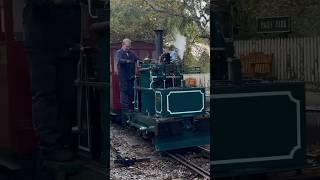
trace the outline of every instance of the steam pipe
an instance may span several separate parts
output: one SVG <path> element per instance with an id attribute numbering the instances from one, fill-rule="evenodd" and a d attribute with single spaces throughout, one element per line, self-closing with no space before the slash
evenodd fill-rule
<path id="1" fill-rule="evenodd" d="M 155 43 L 156 53 L 156 57 L 155 57 L 158 62 L 159 62 L 159 59 L 162 53 L 163 41 L 163 30 L 161 29 L 157 29 L 153 31 L 155 31 Z"/>

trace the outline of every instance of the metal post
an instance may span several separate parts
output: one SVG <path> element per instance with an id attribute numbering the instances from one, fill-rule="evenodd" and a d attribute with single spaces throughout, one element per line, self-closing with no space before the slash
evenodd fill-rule
<path id="1" fill-rule="evenodd" d="M 163 41 L 163 30 L 161 29 L 157 29 L 153 31 L 155 31 L 155 43 L 156 53 L 156 57 L 155 57 L 158 63 L 159 61 L 159 57 L 160 57 L 162 53 Z"/>
<path id="2" fill-rule="evenodd" d="M 241 63 L 239 58 L 230 58 L 226 61 L 228 61 L 228 79 L 235 85 L 240 85 L 241 83 L 241 78 L 242 80 L 241 74 L 242 76 L 241 71 Z"/>
<path id="3" fill-rule="evenodd" d="M 228 66 L 227 59 L 234 56 L 233 41 L 233 32 L 231 13 L 231 5 L 230 1 L 218 0 L 211 4 L 213 10 L 211 15 L 213 20 L 212 26 L 210 26 L 212 35 L 211 42 L 213 58 L 214 59 L 213 64 L 214 64 L 213 77 L 214 80 L 225 80 L 228 75 Z"/>

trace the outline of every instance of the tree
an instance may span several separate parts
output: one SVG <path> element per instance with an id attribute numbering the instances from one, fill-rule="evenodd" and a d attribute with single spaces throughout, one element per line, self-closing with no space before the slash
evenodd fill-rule
<path id="1" fill-rule="evenodd" d="M 167 16 L 175 17 L 179 18 L 181 23 L 179 24 L 182 28 L 187 26 L 187 24 L 194 23 L 196 24 L 200 33 L 199 36 L 200 37 L 208 39 L 210 38 L 209 26 L 210 20 L 210 4 L 209 0 L 183 0 L 177 1 L 179 0 L 168 2 L 169 1 L 161 0 L 156 1 L 152 0 L 143 0 L 143 1 L 142 5 L 147 6 L 147 10 L 150 11 L 154 11 Z"/>
<path id="2" fill-rule="evenodd" d="M 119 1 L 115 0 L 111 0 L 111 32 L 112 38 L 118 38 L 123 37 L 123 34 L 131 36 L 142 39 L 151 38 L 145 32 L 149 32 L 150 35 L 150 30 L 159 27 L 165 28 L 169 35 L 175 31 L 175 29 L 181 30 L 184 35 L 188 33 L 182 31 L 189 26 L 195 24 L 198 30 L 197 36 L 208 40 L 210 36 L 209 27 L 209 0 L 173 0 L 169 4 L 167 0 L 159 0 L 155 1 L 147 0 L 125 0 Z"/>
<path id="3" fill-rule="evenodd" d="M 126 37 L 135 40 L 149 40 L 153 39 L 153 31 L 156 27 L 157 15 L 153 12 L 145 12 L 141 10 L 142 8 L 138 6 L 134 3 L 132 3 L 128 0 L 124 0 L 120 1 L 116 0 L 111 0 L 110 9 L 111 7 L 110 16 L 110 38 L 112 42 L 121 40 Z"/>
<path id="4" fill-rule="evenodd" d="M 194 43 L 209 43 L 210 32 L 209 31 L 209 24 L 210 20 L 209 16 L 210 12 L 209 7 L 209 0 L 174 0 L 170 1 L 164 0 L 150 1 L 152 0 L 111 0 L 110 8 L 111 12 L 110 21 L 110 38 L 112 42 L 116 41 L 117 43 L 126 37 L 135 40 L 153 40 L 154 38 L 153 30 L 159 28 L 165 29 L 165 41 L 167 42 L 174 41 L 177 33 L 181 34 L 187 38 L 187 44 L 185 48 L 186 50 L 183 59 L 192 62 L 190 63 L 184 63 L 188 66 L 196 64 L 191 53 L 188 53 Z M 209 62 L 209 57 L 206 61 Z"/>
<path id="5" fill-rule="evenodd" d="M 177 28 L 187 39 L 186 50 L 184 56 L 184 65 L 185 69 L 196 66 L 201 66 L 201 69 L 205 72 L 209 72 L 210 60 L 209 56 L 205 51 L 201 59 L 195 58 L 191 51 L 196 42 L 201 43 L 209 44 L 210 32 L 209 28 L 210 20 L 210 0 L 179 0 L 169 2 L 165 0 L 159 0 L 157 1 L 149 0 L 140 1 L 142 6 L 147 7 L 147 11 L 153 11 L 158 13 L 165 17 L 170 17 L 166 23 L 165 23 L 168 27 L 172 27 L 168 37 L 167 36 L 167 40 L 173 40 L 172 36 Z"/>

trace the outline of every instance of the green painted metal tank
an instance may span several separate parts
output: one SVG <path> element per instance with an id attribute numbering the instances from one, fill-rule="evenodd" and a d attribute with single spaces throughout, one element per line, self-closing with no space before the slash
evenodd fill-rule
<path id="1" fill-rule="evenodd" d="M 256 83 L 251 85 L 233 86 L 218 86 L 214 87 L 214 94 L 211 98 L 213 103 L 213 121 L 211 124 L 211 132 L 212 159 L 211 164 L 213 172 L 217 174 L 244 170 L 248 169 L 260 171 L 303 166 L 306 160 L 305 153 L 305 114 L 304 110 L 305 106 L 305 101 L 304 84 L 299 82 L 293 82 L 289 83 Z"/>
<path id="2" fill-rule="evenodd" d="M 188 88 L 184 86 L 183 75 L 181 72 L 181 65 L 177 64 L 141 64 L 138 69 L 139 76 L 136 76 L 135 83 L 135 113 L 128 114 L 129 118 L 128 124 L 135 127 L 145 135 L 149 135 L 153 140 L 153 142 L 157 151 L 164 151 L 208 144 L 210 139 L 209 134 L 209 120 L 199 120 L 199 116 L 207 115 L 205 104 L 205 88 L 201 87 Z"/>

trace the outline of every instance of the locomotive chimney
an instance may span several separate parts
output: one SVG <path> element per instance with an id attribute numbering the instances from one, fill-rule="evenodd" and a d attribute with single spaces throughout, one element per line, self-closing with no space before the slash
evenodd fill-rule
<path id="1" fill-rule="evenodd" d="M 161 29 L 157 29 L 153 31 L 155 31 L 155 41 L 156 55 L 156 59 L 158 62 L 160 55 L 161 57 L 162 52 L 163 42 L 163 30 Z"/>

